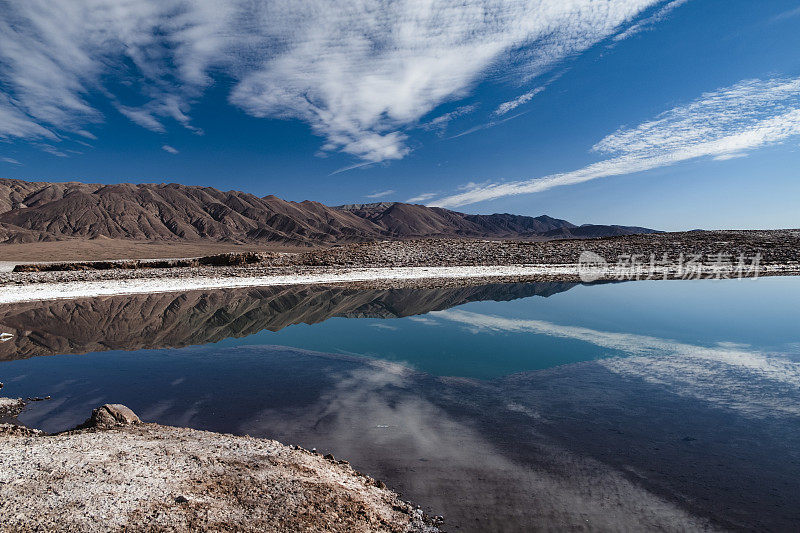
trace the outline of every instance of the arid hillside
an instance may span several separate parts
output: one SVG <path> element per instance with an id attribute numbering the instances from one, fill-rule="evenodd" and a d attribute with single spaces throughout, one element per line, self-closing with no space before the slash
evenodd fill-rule
<path id="1" fill-rule="evenodd" d="M 358 204 L 334 207 L 311 201 L 288 202 L 271 195 L 262 198 L 249 193 L 175 184 L 115 184 L 53 183 L 0 179 L 0 242 L 9 244 L 59 241 L 104 239 L 157 242 L 220 242 L 236 244 L 271 243 L 293 246 L 309 246 L 325 244 L 426 237 L 518 239 L 539 240 L 553 238 L 593 237 L 654 232 L 646 228 L 617 226 L 577 226 L 567 221 L 546 216 L 532 217 L 506 214 L 474 215 L 420 205 L 396 203 Z"/>

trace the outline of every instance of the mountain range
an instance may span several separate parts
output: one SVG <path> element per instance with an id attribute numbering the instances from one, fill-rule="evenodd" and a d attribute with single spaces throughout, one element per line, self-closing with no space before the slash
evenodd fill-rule
<path id="1" fill-rule="evenodd" d="M 272 195 L 263 197 L 236 191 L 221 191 L 213 188 L 175 184 L 90 184 L 75 182 L 55 183 L 0 179 L 0 243 L 19 243 L 76 239 L 121 239 L 141 241 L 215 241 L 237 243 L 265 242 L 302 245 L 428 237 L 512 239 L 590 238 L 656 232 L 647 228 L 611 225 L 578 225 L 544 215 L 536 217 L 507 214 L 475 215 L 422 205 L 394 202 L 343 205 L 334 207 L 311 201 L 289 202 Z"/>

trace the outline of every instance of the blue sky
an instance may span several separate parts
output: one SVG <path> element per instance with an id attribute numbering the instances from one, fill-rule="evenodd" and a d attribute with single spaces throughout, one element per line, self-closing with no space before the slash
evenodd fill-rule
<path id="1" fill-rule="evenodd" d="M 45 181 L 173 182 L 276 195 L 291 200 L 313 199 L 329 204 L 378 201 L 412 201 L 477 213 L 549 214 L 576 222 L 636 224 L 663 229 L 799 227 L 800 219 L 800 2 L 777 0 L 587 0 L 386 2 L 367 0 L 345 4 L 312 0 L 262 2 L 189 0 L 0 0 L 0 176 Z"/>

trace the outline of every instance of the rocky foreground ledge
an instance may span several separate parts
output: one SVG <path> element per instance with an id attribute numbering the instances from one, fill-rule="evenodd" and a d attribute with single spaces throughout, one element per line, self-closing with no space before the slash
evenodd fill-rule
<path id="1" fill-rule="evenodd" d="M 180 531 L 194 530 L 237 531 L 340 531 L 437 532 L 436 522 L 400 498 L 381 483 L 356 471 L 347 462 L 268 440 L 141 423 L 129 409 L 118 405 L 107 405 L 95 410 L 91 418 L 76 430 L 52 436 L 13 424 L 0 424 L 0 531 L 93 531 L 138 530 Z M 10 400 L 5 403 L 6 412 L 22 405 Z"/>

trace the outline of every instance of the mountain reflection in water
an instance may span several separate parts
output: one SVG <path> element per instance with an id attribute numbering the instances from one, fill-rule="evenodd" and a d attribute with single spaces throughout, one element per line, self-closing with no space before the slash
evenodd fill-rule
<path id="1" fill-rule="evenodd" d="M 21 420 L 53 432 L 83 421 L 90 409 L 103 402 L 124 402 L 148 421 L 272 438 L 343 457 L 431 512 L 445 515 L 449 530 L 471 531 L 582 530 L 793 530 L 800 521 L 800 373 L 797 354 L 800 338 L 790 317 L 800 278 L 775 278 L 750 286 L 710 282 L 670 285 L 664 282 L 571 288 L 569 284 L 496 285 L 435 290 L 357 291 L 342 289 L 276 289 L 119 298 L 0 309 L 0 329 L 21 336 L 5 343 L 0 373 L 10 395 L 53 395 L 53 401 L 35 403 Z M 459 352 L 489 339 L 497 349 L 484 357 L 494 361 L 518 341 L 543 350 L 539 337 L 604 356 L 481 380 L 455 373 L 436 375 L 382 359 L 277 346 L 211 346 L 156 350 L 146 348 L 201 344 L 301 323 L 318 323 L 333 317 L 405 317 L 381 322 L 387 335 L 406 335 L 402 320 L 430 329 L 432 336 L 464 339 L 451 350 Z M 723 301 L 717 316 L 708 315 L 701 301 Z M 56 357 L 31 357 L 38 354 L 73 353 L 138 349 Z M 378 332 L 373 320 L 350 332 Z M 345 326 L 333 320 L 305 329 Z M 686 306 L 687 317 L 674 312 Z"/>
<path id="2" fill-rule="evenodd" d="M 469 302 L 488 300 L 504 301 L 533 296 L 547 296 L 571 289 L 575 283 L 498 284 L 430 289 L 361 290 L 349 288 L 304 286 L 202 291 L 183 293 L 165 293 L 37 302 L 0 306 L 0 331 L 14 334 L 13 340 L 0 344 L 0 361 L 55 354 L 86 353 L 95 351 L 179 347 L 212 343 L 231 337 L 238 338 L 248 336 L 263 330 L 277 331 L 295 324 L 315 324 L 335 317 L 358 318 L 396 318 L 423 314 L 456 306 Z"/>

